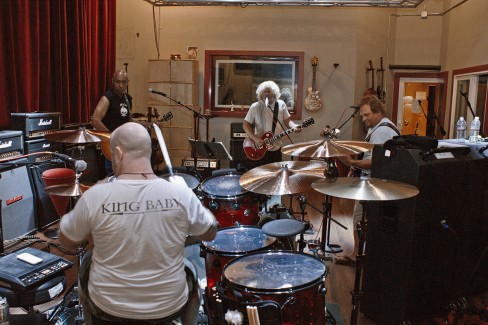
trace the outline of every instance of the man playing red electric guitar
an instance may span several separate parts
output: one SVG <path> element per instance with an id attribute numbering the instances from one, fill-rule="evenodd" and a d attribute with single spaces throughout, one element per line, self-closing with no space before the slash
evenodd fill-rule
<path id="1" fill-rule="evenodd" d="M 253 140 L 255 146 L 259 147 L 267 145 L 262 137 L 265 133 L 270 131 L 274 134 L 285 131 L 284 128 L 294 128 L 294 132 L 297 133 L 301 131 L 301 127 L 292 121 L 291 117 L 286 105 L 280 98 L 280 90 L 277 84 L 272 81 L 264 81 L 256 88 L 256 93 L 258 101 L 253 103 L 248 111 L 243 123 L 243 128 L 249 138 Z M 268 146 L 265 155 L 259 160 L 259 164 L 262 165 L 274 162 L 278 162 L 282 160 L 279 142 L 274 142 Z"/>

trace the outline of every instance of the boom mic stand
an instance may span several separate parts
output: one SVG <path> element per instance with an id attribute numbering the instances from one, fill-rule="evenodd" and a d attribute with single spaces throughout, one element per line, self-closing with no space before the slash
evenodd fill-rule
<path id="1" fill-rule="evenodd" d="M 160 91 L 152 90 L 154 89 L 149 88 L 147 92 L 152 93 L 165 97 L 171 101 L 183 107 L 192 112 L 193 112 L 193 122 L 194 134 L 193 138 L 196 140 L 200 139 L 199 138 L 199 134 L 198 130 L 199 126 L 199 122 L 198 124 L 199 119 L 203 119 L 206 118 L 205 115 L 200 114 L 200 112 L 195 110 L 188 106 L 175 99 L 172 98 L 165 93 Z M 194 167 L 196 171 L 197 165 L 197 154 L 195 150 L 192 150 L 192 154 L 194 159 Z M 208 124 L 208 119 L 207 122 Z M 191 148 L 194 149 L 196 148 Z"/>

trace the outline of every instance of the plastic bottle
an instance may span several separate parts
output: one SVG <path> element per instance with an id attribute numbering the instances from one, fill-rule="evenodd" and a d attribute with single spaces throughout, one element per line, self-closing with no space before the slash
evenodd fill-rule
<path id="1" fill-rule="evenodd" d="M 471 143 L 475 143 L 478 141 L 478 137 L 480 129 L 480 121 L 478 116 L 476 116 L 474 120 L 471 122 L 470 133 L 469 142 Z"/>
<path id="2" fill-rule="evenodd" d="M 9 318 L 10 320 L 9 306 L 6 298 L 0 297 L 0 324 L 5 325 L 9 325 L 10 323 Z"/>
<path id="3" fill-rule="evenodd" d="M 461 116 L 457 122 L 457 128 L 456 139 L 460 140 L 458 141 L 462 141 L 466 140 L 466 136 L 467 124 L 465 119 Z"/>

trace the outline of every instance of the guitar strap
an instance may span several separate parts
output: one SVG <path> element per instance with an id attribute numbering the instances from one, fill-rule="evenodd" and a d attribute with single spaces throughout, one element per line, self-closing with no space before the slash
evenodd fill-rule
<path id="1" fill-rule="evenodd" d="M 397 134 L 398 135 L 400 135 L 400 133 L 398 129 L 393 125 L 391 123 L 385 122 L 383 122 L 377 126 L 369 136 L 364 139 L 366 140 L 364 141 L 369 142 L 370 139 L 372 135 L 378 128 L 382 126 L 386 126 L 394 130 Z"/>
<path id="2" fill-rule="evenodd" d="M 273 117 L 272 132 L 274 134 L 278 118 L 278 113 L 279 109 L 278 102 L 276 99 L 275 104 L 275 105 L 273 113 Z"/>

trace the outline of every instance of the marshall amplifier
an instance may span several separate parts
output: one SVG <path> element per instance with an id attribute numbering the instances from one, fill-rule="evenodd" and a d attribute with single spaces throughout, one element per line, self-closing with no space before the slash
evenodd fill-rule
<path id="1" fill-rule="evenodd" d="M 231 139 L 243 139 L 247 137 L 247 135 L 243 128 L 242 123 L 231 123 Z"/>
<path id="2" fill-rule="evenodd" d="M 210 159 L 199 157 L 197 159 L 197 165 L 196 170 L 201 174 L 202 178 L 206 179 L 207 178 L 211 176 L 213 170 L 217 170 L 220 169 L 220 159 Z M 187 167 L 194 167 L 194 162 L 195 164 L 194 158 L 188 157 L 186 157 L 186 158 L 182 160 L 182 166 Z"/>
<path id="3" fill-rule="evenodd" d="M 26 140 L 41 137 L 45 134 L 55 132 L 60 130 L 61 124 L 61 112 L 32 112 L 30 113 L 11 113 L 11 129 L 20 130 L 22 131 Z"/>
<path id="4" fill-rule="evenodd" d="M 39 139 L 25 141 L 25 154 L 31 154 L 39 152 L 43 152 L 47 151 L 52 152 L 62 152 L 62 144 L 48 141 L 43 138 Z M 53 160 L 55 157 L 51 154 L 45 153 L 47 154 L 32 155 L 28 157 L 28 162 L 41 162 Z"/>
<path id="5" fill-rule="evenodd" d="M 3 159 L 14 158 L 23 154 L 24 149 L 22 131 L 10 131 L 6 130 L 4 131 L 0 131 L 0 160 Z"/>

